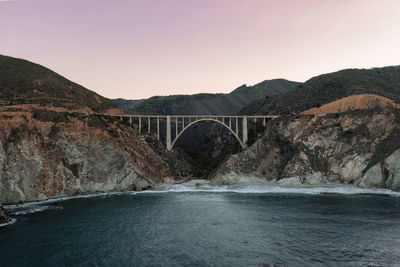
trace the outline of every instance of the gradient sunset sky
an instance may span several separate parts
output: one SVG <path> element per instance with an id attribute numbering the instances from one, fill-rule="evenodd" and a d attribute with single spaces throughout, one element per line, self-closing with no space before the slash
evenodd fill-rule
<path id="1" fill-rule="evenodd" d="M 24 0 L 0 1 L 0 54 L 27 59 L 48 67 L 71 80 L 110 98 L 140 99 L 155 95 L 188 94 L 203 92 L 229 92 L 242 84 L 252 85 L 267 79 L 282 78 L 298 81 L 304 81 L 317 75 L 345 68 L 366 68 L 400 64 L 400 0 L 173 0 Z"/>

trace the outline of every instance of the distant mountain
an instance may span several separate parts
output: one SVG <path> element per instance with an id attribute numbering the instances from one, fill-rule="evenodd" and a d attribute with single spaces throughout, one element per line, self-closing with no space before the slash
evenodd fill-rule
<path id="1" fill-rule="evenodd" d="M 315 107 L 319 107 L 330 102 L 352 95 L 363 94 L 374 94 L 386 97 L 400 104 L 400 66 L 391 66 L 389 67 L 366 69 L 347 69 L 314 77 L 290 91 L 280 95 L 257 100 L 251 103 L 241 110 L 241 114 L 281 114 L 298 113 Z"/>
<path id="2" fill-rule="evenodd" d="M 289 91 L 299 84 L 299 83 L 281 79 L 277 79 L 273 80 L 267 80 L 253 86 L 242 85 L 229 94 L 206 94 L 184 95 L 158 96 L 152 97 L 133 107 L 128 113 L 139 114 L 206 114 L 234 114 L 241 110 L 245 106 L 249 103 L 257 99 L 263 98 L 267 96 L 273 96 L 284 93 Z"/>
<path id="3" fill-rule="evenodd" d="M 112 101 L 118 105 L 120 109 L 124 111 L 124 112 L 129 110 L 133 108 L 144 101 L 145 101 L 145 99 L 135 100 L 129 100 L 121 98 L 116 98 L 118 99 L 112 99 Z"/>
<path id="4" fill-rule="evenodd" d="M 70 109 L 76 109 L 89 108 L 96 112 L 105 112 L 112 109 L 115 111 L 118 107 L 115 103 L 108 99 L 101 96 L 96 93 L 85 88 L 40 65 L 21 59 L 0 55 L 0 105 L 31 104 L 39 104 L 43 106 L 50 106 L 64 107 Z"/>

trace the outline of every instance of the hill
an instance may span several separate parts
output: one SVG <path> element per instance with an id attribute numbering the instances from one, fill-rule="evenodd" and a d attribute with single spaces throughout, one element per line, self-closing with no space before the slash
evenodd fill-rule
<path id="1" fill-rule="evenodd" d="M 393 100 L 381 96 L 370 94 L 361 94 L 359 95 L 353 95 L 325 104 L 320 107 L 316 107 L 302 112 L 301 114 L 308 115 L 336 113 L 351 111 L 363 110 L 379 108 L 385 108 L 389 106 L 395 107 L 399 107 L 400 105 L 393 103 Z"/>
<path id="2" fill-rule="evenodd" d="M 129 110 L 133 108 L 144 101 L 146 99 L 133 100 L 129 100 L 121 98 L 116 98 L 118 99 L 112 99 L 112 101 L 118 105 L 121 110 L 125 111 Z"/>
<path id="3" fill-rule="evenodd" d="M 278 96 L 270 97 L 254 101 L 241 110 L 241 114 L 283 114 L 298 113 L 312 108 L 319 107 L 330 102 L 352 95 L 367 94 L 373 94 L 385 97 L 393 100 L 397 103 L 400 103 L 400 66 L 391 66 L 389 67 L 366 69 L 347 69 L 314 77 L 290 91 Z"/>
<path id="4" fill-rule="evenodd" d="M 88 108 L 92 111 L 97 112 L 117 111 L 118 107 L 114 102 L 95 93 L 83 87 L 40 65 L 21 59 L 0 55 L 0 105 L 38 104 L 42 106 L 53 106 L 66 108 L 71 110 L 84 109 Z"/>
<path id="5" fill-rule="evenodd" d="M 128 113 L 139 114 L 207 114 L 234 114 L 241 110 L 245 106 L 254 100 L 268 96 L 270 97 L 287 92 L 293 88 L 299 83 L 281 79 L 276 79 L 274 80 L 267 80 L 253 86 L 249 86 L 243 85 L 233 91 L 229 94 L 206 94 L 184 95 L 158 96 L 152 97 L 133 107 L 133 109 L 127 111 Z"/>

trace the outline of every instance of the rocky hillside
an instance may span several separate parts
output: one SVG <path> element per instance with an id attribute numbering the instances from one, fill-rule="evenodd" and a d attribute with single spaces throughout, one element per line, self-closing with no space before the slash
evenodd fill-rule
<path id="1" fill-rule="evenodd" d="M 315 77 L 300 85 L 288 92 L 278 96 L 272 97 L 268 97 L 253 102 L 241 110 L 241 114 L 288 114 L 299 113 L 306 110 L 317 107 L 350 95 L 367 94 L 373 94 L 385 97 L 393 100 L 397 103 L 400 103 L 400 66 L 393 66 L 391 67 L 369 69 L 348 69 Z"/>
<path id="2" fill-rule="evenodd" d="M 113 113 L 119 113 L 121 112 L 116 104 L 110 100 L 99 95 L 79 85 L 40 65 L 21 59 L 0 55 L 0 105 L 33 104 L 38 104 L 42 106 L 53 106 L 66 108 L 70 110 L 84 110 L 88 112 Z"/>
<path id="3" fill-rule="evenodd" d="M 179 159 L 176 153 L 171 153 L 151 134 L 138 134 L 138 122 L 134 120 L 131 126 L 129 122 L 110 116 L 101 116 L 94 113 L 121 113 L 120 109 L 110 100 L 82 87 L 39 65 L 23 60 L 0 55 L 0 204 L 5 204 L 41 200 L 54 197 L 91 193 L 147 189 L 155 184 L 188 176 L 191 170 L 189 164 Z M 7 220 L 6 214 L 0 213 L 0 220 Z"/>
<path id="4" fill-rule="evenodd" d="M 138 135 L 137 124 L 130 126 L 128 122 L 113 118 L 79 113 L 53 111 L 40 108 L 26 110 L 20 107 L 2 107 L 0 111 L 0 204 L 40 200 L 53 197 L 100 192 L 135 190 L 141 190 L 154 184 L 179 178 L 188 174 L 188 166 L 171 153 L 151 135 Z"/>
<path id="5" fill-rule="evenodd" d="M 282 184 L 349 184 L 368 188 L 372 187 L 387 188 L 400 191 L 400 110 L 392 107 L 388 107 L 384 109 L 379 108 L 359 111 L 352 111 L 321 116 L 283 116 L 269 122 L 263 135 L 248 149 L 230 157 L 216 172 L 212 180 L 215 183 L 230 184 L 239 182 L 239 177 L 248 176 L 257 177 L 265 181 L 272 181 Z"/>
<path id="6" fill-rule="evenodd" d="M 284 94 L 259 100 L 251 103 L 240 112 L 247 114 L 282 114 L 282 116 L 269 122 L 265 131 L 255 143 L 244 151 L 232 156 L 217 169 L 212 179 L 213 183 L 238 183 L 241 177 L 254 177 L 287 185 L 306 184 L 349 184 L 364 187 L 372 187 L 387 188 L 400 191 L 400 111 L 399 107 L 400 97 L 400 66 L 375 69 L 351 69 L 323 75 L 314 78 Z"/>
<path id="7" fill-rule="evenodd" d="M 176 115 L 183 114 L 191 115 L 198 114 L 206 114 L 204 115 L 215 114 L 221 115 L 230 114 L 234 114 L 241 110 L 244 106 L 257 99 L 263 98 L 266 96 L 272 96 L 284 93 L 289 91 L 297 85 L 298 83 L 282 79 L 276 79 L 274 80 L 268 80 L 253 86 L 242 85 L 229 94 L 206 94 L 184 95 L 160 96 L 156 96 L 148 99 L 137 105 L 132 109 L 128 111 L 128 113 L 139 114 L 172 114 Z"/>

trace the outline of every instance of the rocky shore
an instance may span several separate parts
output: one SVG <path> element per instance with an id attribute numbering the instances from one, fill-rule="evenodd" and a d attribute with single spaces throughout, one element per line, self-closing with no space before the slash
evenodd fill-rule
<path id="1" fill-rule="evenodd" d="M 367 188 L 384 188 L 400 191 L 400 128 L 400 110 L 393 108 L 388 108 L 309 116 L 291 116 L 281 117 L 269 122 L 264 133 L 252 146 L 238 154 L 232 156 L 217 169 L 210 181 L 214 184 L 237 184 L 241 177 L 255 177 L 262 180 L 275 182 L 282 185 L 325 184 L 352 185 Z"/>
<path id="2" fill-rule="evenodd" d="M 0 225 L 10 223 L 12 219 L 8 216 L 6 210 L 3 208 L 4 207 L 0 205 Z"/>

